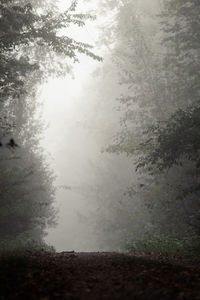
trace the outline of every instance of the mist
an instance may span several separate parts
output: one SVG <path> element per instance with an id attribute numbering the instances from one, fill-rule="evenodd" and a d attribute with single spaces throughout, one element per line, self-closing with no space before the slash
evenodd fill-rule
<path id="1" fill-rule="evenodd" d="M 48 153 L 50 162 L 54 171 L 57 176 L 56 185 L 58 188 L 56 195 L 56 204 L 58 207 L 58 225 L 49 231 L 46 241 L 55 246 L 58 251 L 70 250 L 83 251 L 99 251 L 100 247 L 94 224 L 89 221 L 101 202 L 98 203 L 97 198 L 101 201 L 111 196 L 123 193 L 131 179 L 131 169 L 129 159 L 125 158 L 116 158 L 102 151 L 107 145 L 112 138 L 118 125 L 118 119 L 119 113 L 116 112 L 114 100 L 119 90 L 118 86 L 117 79 L 113 80 L 112 85 L 107 86 L 106 96 L 108 97 L 108 103 L 100 103 L 102 95 L 101 88 L 97 89 L 99 82 L 98 76 L 94 77 L 94 73 L 99 64 L 94 63 L 88 68 L 88 61 L 82 61 L 74 74 L 74 78 L 67 77 L 61 80 L 52 80 L 43 87 L 40 97 L 43 103 L 45 100 L 44 109 L 44 116 L 45 122 L 49 125 L 45 132 L 45 138 L 42 143 Z M 106 82 L 104 78 L 104 84 L 100 83 L 105 90 Z M 84 71 L 84 78 L 80 74 Z M 113 78 L 113 73 L 108 76 Z M 55 105 L 59 107 L 55 111 Z M 121 173 L 117 173 L 120 167 Z M 106 182 L 102 182 L 106 176 Z"/>
<path id="2" fill-rule="evenodd" d="M 165 2 L 160 0 L 116 1 L 109 0 L 99 1 L 21 1 L 14 0 L 8 4 L 2 3 L 2 38 L 5 30 L 6 37 L 1 46 L 2 68 L 1 75 L 1 128 L 2 194 L 2 234 L 2 245 L 32 245 L 55 250 L 59 252 L 73 250 L 77 252 L 93 251 L 146 252 L 186 252 L 199 247 L 199 135 L 199 72 L 198 21 L 194 28 L 190 17 L 196 13 L 194 0 L 188 5 L 177 2 L 175 8 L 171 0 Z M 14 19 L 10 27 L 7 22 Z"/>
<path id="3" fill-rule="evenodd" d="M 200 6 L 198 0 L 0 0 L 0 233 L 0 299 L 80 300 L 185 299 L 199 299 L 200 257 L 200 74 Z"/>

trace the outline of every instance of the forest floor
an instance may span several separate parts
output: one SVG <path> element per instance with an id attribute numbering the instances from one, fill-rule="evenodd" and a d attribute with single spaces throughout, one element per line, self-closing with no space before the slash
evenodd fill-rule
<path id="1" fill-rule="evenodd" d="M 66 299 L 81 300 L 102 300 L 107 299 L 111 300 L 120 299 L 126 300 L 143 299 L 168 299 L 172 300 L 177 299 L 189 299 L 193 300 L 200 299 L 200 265 L 199 261 L 176 258 L 149 256 L 136 256 L 132 254 L 106 253 L 86 253 L 64 252 L 58 253 L 36 252 L 27 252 L 23 255 L 7 256 L 0 258 L 0 300 L 20 299 L 35 300 L 62 300 Z"/>

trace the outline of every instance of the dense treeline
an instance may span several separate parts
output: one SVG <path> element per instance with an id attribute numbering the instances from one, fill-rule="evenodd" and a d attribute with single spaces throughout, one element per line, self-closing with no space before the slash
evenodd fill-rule
<path id="1" fill-rule="evenodd" d="M 104 145 L 104 161 L 98 169 L 98 156 L 93 166 L 96 182 L 88 190 L 98 208 L 88 220 L 90 226 L 94 226 L 100 249 L 129 249 L 156 251 L 187 251 L 199 243 L 200 225 L 200 195 L 199 118 L 200 107 L 199 100 L 199 52 L 200 9 L 197 0 L 183 1 L 179 0 L 155 1 L 151 3 L 147 0 L 105 0 L 100 3 L 98 14 L 108 14 L 102 30 L 102 44 L 107 50 L 103 64 L 96 72 L 92 85 L 96 92 L 90 98 L 96 97 L 97 102 L 92 123 L 94 128 L 102 123 L 101 131 L 97 137 Z M 0 211 L 0 239 L 1 247 L 11 245 L 42 244 L 48 227 L 54 225 L 56 213 L 53 205 L 55 195 L 54 176 L 47 163 L 40 145 L 40 136 L 44 128 L 39 118 L 40 106 L 37 100 L 37 87 L 50 76 L 59 76 L 71 71 L 74 62 L 78 62 L 79 54 L 85 54 L 92 58 L 101 60 L 92 51 L 91 46 L 60 34 L 61 30 L 72 25 L 83 26 L 91 16 L 76 13 L 76 0 L 68 10 L 61 13 L 57 10 L 56 2 L 41 0 L 36 1 L 0 0 L 0 104 L 1 108 L 0 123 L 0 160 L 1 164 Z M 117 113 L 113 113 L 111 106 L 117 106 Z M 110 143 L 110 135 L 116 133 Z"/>
<path id="2" fill-rule="evenodd" d="M 101 241 L 112 248 L 117 246 L 122 249 L 129 247 L 140 249 L 160 249 L 166 252 L 175 249 L 185 249 L 198 242 L 200 230 L 199 173 L 199 56 L 199 31 L 200 27 L 199 10 L 199 4 L 196 0 L 184 1 L 179 0 L 157 1 L 153 4 L 146 1 L 128 1 L 115 1 L 104 1 L 108 11 L 113 9 L 115 5 L 115 14 L 103 33 L 104 35 L 102 40 L 109 48 L 112 64 L 111 68 L 117 73 L 122 92 L 118 96 L 117 101 L 121 114 L 120 129 L 107 149 L 109 153 L 118 154 L 122 157 L 125 153 L 132 160 L 134 172 L 132 179 L 133 183 L 124 195 L 115 195 L 110 202 L 109 219 L 105 217 L 108 207 L 104 206 L 97 213 L 97 229 L 101 237 Z M 104 225 L 102 230 L 100 223 Z"/>
<path id="3" fill-rule="evenodd" d="M 96 59 L 101 59 L 94 55 L 90 45 L 78 42 L 69 37 L 60 35 L 59 31 L 73 24 L 83 26 L 86 19 L 91 18 L 91 15 L 75 14 L 76 4 L 75 0 L 67 11 L 60 13 L 56 7 L 56 1 L 52 4 L 44 0 L 34 1 L 0 0 L 0 34 L 1 38 L 0 47 L 0 103 L 1 109 L 0 124 L 0 139 L 1 143 L 0 160 L 1 164 L 0 211 L 0 241 L 1 249 L 19 246 L 41 246 L 48 227 L 55 224 L 54 195 L 55 197 L 54 176 L 47 163 L 42 149 L 40 145 L 40 138 L 43 128 L 40 118 L 40 104 L 37 100 L 37 88 L 48 76 L 65 74 L 71 70 L 71 63 L 78 61 L 78 53 L 82 53 Z"/>

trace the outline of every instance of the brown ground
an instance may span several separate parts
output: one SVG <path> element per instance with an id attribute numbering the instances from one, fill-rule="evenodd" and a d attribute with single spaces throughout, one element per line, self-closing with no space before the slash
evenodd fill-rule
<path id="1" fill-rule="evenodd" d="M 193 300 L 200 299 L 200 271 L 199 264 L 194 262 L 177 259 L 165 259 L 154 257 L 140 257 L 128 254 L 106 253 L 75 253 L 71 252 L 53 253 L 37 252 L 39 253 L 28 253 L 24 257 L 7 261 L 1 262 L 0 281 L 0 300 L 20 299 L 35 300 L 52 300 L 57 299 L 62 300 L 66 299 L 81 300 L 102 300 L 107 299 L 111 300 L 120 299 L 126 300 L 145 299 L 168 299 L 172 300 L 177 299 L 189 299 Z"/>

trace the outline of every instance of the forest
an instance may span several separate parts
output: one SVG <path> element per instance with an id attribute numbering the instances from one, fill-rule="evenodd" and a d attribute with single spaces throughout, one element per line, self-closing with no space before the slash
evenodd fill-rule
<path id="1" fill-rule="evenodd" d="M 50 0 L 0 0 L 0 143 L 0 256 L 13 251 L 29 251 L 35 253 L 56 253 L 59 245 L 47 242 L 52 228 L 58 228 L 55 234 L 59 235 L 59 219 L 58 194 L 63 190 L 65 202 L 78 203 L 73 193 L 80 193 L 83 209 L 77 211 L 78 227 L 78 234 L 68 218 L 62 250 L 113 252 L 147 256 L 178 257 L 198 260 L 200 253 L 200 74 L 200 6 L 198 0 L 81 0 L 68 1 Z M 50 143 L 45 150 L 42 144 L 46 131 L 46 125 L 42 117 L 43 111 L 40 94 L 41 88 L 51 79 L 61 80 L 78 75 L 75 70 L 85 59 L 95 65 L 80 97 L 80 107 L 86 115 L 83 120 L 80 111 L 74 113 L 74 121 L 80 122 L 81 132 L 73 131 L 70 137 L 63 137 L 69 145 L 65 153 L 69 161 L 65 168 L 67 182 L 57 185 L 57 175 L 49 161 L 47 152 L 52 150 Z M 94 43 L 84 42 L 73 32 L 74 27 L 98 32 L 98 37 Z M 42 294 L 29 299 L 73 299 L 73 290 L 71 296 L 62 296 L 47 297 Z M 77 170 L 73 171 L 70 152 L 78 154 Z M 0 278 L 7 272 L 5 260 L 0 260 Z M 55 111 L 62 108 L 59 102 L 59 91 L 55 90 Z M 1 299 L 22 299 L 18 292 L 11 298 L 6 290 Z M 171 299 L 198 299 L 196 294 L 185 294 L 185 298 L 177 296 Z M 78 186 L 71 188 L 69 178 L 77 175 Z M 81 169 L 81 162 L 86 164 L 88 173 Z M 77 138 L 70 149 L 70 142 L 77 134 Z M 64 10 L 59 8 L 60 2 L 65 2 Z M 65 101 L 73 101 L 68 93 Z M 158 299 L 170 299 L 161 294 Z M 56 136 L 51 137 L 56 140 L 56 147 L 59 140 Z M 70 252 L 71 260 L 76 255 Z M 46 265 L 45 257 L 40 260 Z M 129 295 L 122 299 L 132 299 Z M 61 157 L 60 164 L 65 165 Z M 68 241 L 66 235 L 71 232 Z M 139 297 L 134 299 L 151 299 Z M 54 122 L 59 122 L 60 116 Z M 70 207 L 66 213 L 70 214 Z"/>
<path id="2" fill-rule="evenodd" d="M 99 6 L 99 14 L 113 15 L 105 28 L 101 28 L 100 43 L 110 49 L 103 57 L 97 55 L 91 45 L 77 41 L 70 37 L 58 35 L 59 30 L 73 25 L 82 26 L 93 15 L 76 13 L 77 2 L 73 2 L 66 12 L 58 13 L 55 2 L 31 1 L 1 1 L 1 140 L 1 210 L 0 227 L 2 247 L 21 245 L 45 246 L 43 239 L 49 226 L 54 225 L 56 218 L 56 212 L 54 208 L 55 194 L 54 173 L 47 163 L 44 152 L 40 144 L 41 135 L 44 129 L 40 116 L 37 89 L 49 76 L 63 76 L 71 71 L 75 62 L 79 60 L 79 53 L 100 61 L 92 87 L 98 90 L 97 102 L 108 102 L 119 112 L 113 114 L 117 126 L 112 129 L 112 116 L 104 114 L 109 126 L 107 136 L 100 137 L 103 141 L 101 151 L 109 153 L 109 158 L 104 161 L 104 168 L 109 170 L 109 178 L 97 173 L 99 189 L 107 189 L 105 181 L 109 182 L 115 174 L 126 167 L 126 156 L 131 167 L 131 175 L 118 174 L 122 182 L 128 176 L 126 188 L 118 195 L 111 191 L 109 197 L 103 194 L 95 200 L 98 207 L 89 218 L 90 226 L 94 227 L 100 237 L 101 247 L 107 246 L 111 249 L 129 249 L 153 251 L 198 251 L 200 227 L 199 176 L 200 159 L 199 154 L 199 55 L 199 4 L 195 1 L 164 1 L 154 1 L 154 5 L 146 5 L 144 1 L 103 1 Z M 108 90 L 108 85 L 118 85 L 116 98 Z M 115 156 L 115 169 L 109 160 L 111 156 Z M 17 147 L 9 144 L 10 139 L 15 139 Z M 96 112 L 94 119 L 98 117 L 101 110 Z"/>
<path id="3" fill-rule="evenodd" d="M 154 5 L 141 1 L 119 1 L 118 7 L 114 1 L 106 1 L 102 5 L 106 11 L 116 9 L 114 20 L 103 31 L 103 42 L 111 48 L 101 72 L 102 78 L 107 71 L 110 75 L 106 75 L 109 83 L 113 80 L 113 71 L 116 75 L 120 90 L 114 101 L 116 108 L 119 112 L 117 129 L 108 143 L 104 145 L 104 151 L 122 157 L 127 156 L 131 165 L 132 180 L 128 174 L 130 184 L 121 196 L 116 194 L 104 200 L 104 206 L 99 205 L 99 211 L 95 218 L 99 222 L 98 229 L 106 245 L 124 250 L 131 249 L 138 251 L 195 253 L 199 252 L 200 204 L 199 199 L 199 144 L 198 140 L 199 124 L 199 35 L 199 4 L 195 1 L 154 1 Z M 118 172 L 124 168 L 119 165 Z"/>

